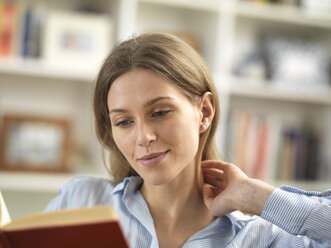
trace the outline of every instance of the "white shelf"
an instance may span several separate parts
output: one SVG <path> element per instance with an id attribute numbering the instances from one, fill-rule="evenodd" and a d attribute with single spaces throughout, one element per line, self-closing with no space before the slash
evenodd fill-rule
<path id="1" fill-rule="evenodd" d="M 311 13 L 301 8 L 293 6 L 288 5 L 272 4 L 254 3 L 245 1 L 239 1 L 234 9 L 235 13 L 239 16 L 262 19 L 279 22 L 286 23 L 290 23 L 300 25 L 331 29 L 331 16 L 326 14 L 318 13 Z"/>
<path id="2" fill-rule="evenodd" d="M 58 173 L 60 174 L 52 173 L 53 174 L 47 173 L 34 173 L 14 172 L 10 172 L 0 171 L 0 190 L 16 191 L 25 192 L 25 191 L 30 192 L 57 192 L 60 187 L 64 184 L 69 181 L 73 178 L 78 176 L 82 176 L 82 174 L 72 174 Z M 105 175 L 97 174 L 89 174 L 89 176 L 101 177 L 105 177 Z"/>
<path id="3" fill-rule="evenodd" d="M 219 2 L 216 0 L 203 0 L 205 1 L 197 0 L 139 0 L 140 3 L 152 4 L 156 5 L 160 5 L 172 7 L 181 8 L 201 10 L 203 10 L 218 13 L 219 9 Z"/>
<path id="4" fill-rule="evenodd" d="M 293 102 L 307 103 L 321 105 L 331 105 L 331 88 L 327 91 L 319 92 L 299 91 L 279 89 L 273 86 L 271 82 L 260 81 L 256 80 L 246 79 L 233 78 L 227 92 L 231 95 L 236 96 L 255 98 L 270 100 L 275 100 Z"/>
<path id="5" fill-rule="evenodd" d="M 31 59 L 9 58 L 0 58 L 0 73 L 24 76 L 30 76 L 41 77 L 51 79 L 71 80 L 76 81 L 88 82 L 92 82 L 96 78 L 97 72 L 95 71 L 83 69 L 81 67 L 73 68 L 57 67 L 46 62 L 42 60 L 36 59 Z"/>

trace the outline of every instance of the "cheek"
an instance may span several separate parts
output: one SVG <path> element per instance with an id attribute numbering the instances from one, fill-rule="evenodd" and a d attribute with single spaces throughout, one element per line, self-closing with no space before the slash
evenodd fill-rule
<path id="1" fill-rule="evenodd" d="M 199 143 L 199 127 L 197 123 L 197 121 L 193 121 L 194 119 L 190 118 L 192 119 L 186 118 L 188 119 L 183 119 L 182 121 L 174 123 L 173 124 L 168 126 L 167 130 L 164 130 L 164 137 L 170 141 L 173 145 L 177 147 L 177 151 L 184 154 L 190 153 L 188 154 L 196 153 Z M 187 120 L 191 120 L 190 122 Z"/>
<path id="2" fill-rule="evenodd" d="M 125 157 L 128 159 L 128 154 L 130 150 L 130 142 L 127 136 L 125 137 L 119 133 L 115 131 L 114 133 L 113 131 L 113 138 L 115 143 L 117 147 L 121 152 L 124 156 Z"/>

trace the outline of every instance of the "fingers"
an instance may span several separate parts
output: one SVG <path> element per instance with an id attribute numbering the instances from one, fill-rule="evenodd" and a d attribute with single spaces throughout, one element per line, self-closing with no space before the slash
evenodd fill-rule
<path id="1" fill-rule="evenodd" d="M 204 178 L 204 183 L 203 189 L 204 201 L 206 205 L 210 210 L 213 214 L 217 216 L 225 214 L 235 210 L 240 210 L 244 209 L 242 206 L 241 202 L 246 202 L 242 200 L 238 201 L 238 199 L 246 199 L 247 195 L 243 189 L 247 188 L 246 184 L 247 184 L 248 177 L 240 168 L 233 164 L 221 161 L 209 160 L 207 161 L 202 161 L 201 164 L 202 173 Z M 247 209 L 247 206 L 244 207 Z"/>
<path id="2" fill-rule="evenodd" d="M 202 161 L 201 164 L 202 168 L 213 168 L 222 170 L 226 170 L 230 165 L 231 164 L 222 161 L 216 160 L 204 160 L 206 161 Z"/>
<path id="3" fill-rule="evenodd" d="M 226 188 L 227 184 L 227 176 L 225 172 L 224 171 L 225 167 L 223 162 L 210 160 L 208 161 L 203 161 L 202 164 L 202 170 L 204 178 L 205 183 L 207 183 L 213 186 L 214 187 L 222 190 Z"/>
<path id="4" fill-rule="evenodd" d="M 202 171 L 204 175 L 208 175 L 209 176 L 218 178 L 223 179 L 227 176 L 226 175 L 223 170 L 211 168 L 202 168 Z"/>
<path id="5" fill-rule="evenodd" d="M 223 189 L 226 187 L 227 183 L 227 179 L 223 172 L 223 171 L 211 169 L 203 169 L 204 182 L 213 186 L 219 189 Z"/>
<path id="6" fill-rule="evenodd" d="M 236 175 L 246 176 L 244 172 L 237 166 L 233 164 L 222 161 L 214 160 L 205 160 L 207 161 L 202 161 L 201 164 L 202 169 L 211 168 L 215 169 L 216 170 L 221 170 L 226 174 L 233 175 L 237 174 Z"/>

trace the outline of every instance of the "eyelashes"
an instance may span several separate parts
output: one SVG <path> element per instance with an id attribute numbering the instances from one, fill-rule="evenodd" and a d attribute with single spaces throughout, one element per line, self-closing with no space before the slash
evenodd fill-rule
<path id="1" fill-rule="evenodd" d="M 166 115 L 171 111 L 169 110 L 163 110 L 155 112 L 152 114 L 152 117 L 162 117 Z"/>
<path id="2" fill-rule="evenodd" d="M 127 126 L 131 123 L 133 122 L 129 120 L 123 120 L 125 121 L 120 121 L 116 123 L 115 122 L 115 126 Z"/>
<path id="3" fill-rule="evenodd" d="M 162 119 L 166 117 L 171 111 L 172 110 L 159 110 L 161 111 L 157 111 L 153 113 L 152 113 L 151 117 L 157 119 Z M 115 123 L 114 125 L 120 127 L 126 127 L 133 123 L 135 121 L 128 119 L 124 119 L 122 120 L 121 120 Z"/>

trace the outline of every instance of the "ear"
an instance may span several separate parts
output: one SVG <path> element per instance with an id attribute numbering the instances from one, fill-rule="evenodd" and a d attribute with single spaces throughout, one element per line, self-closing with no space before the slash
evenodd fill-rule
<path id="1" fill-rule="evenodd" d="M 215 112 L 215 103 L 214 98 L 211 92 L 208 91 L 203 94 L 200 100 L 199 106 L 200 114 L 200 133 L 202 133 L 206 131 L 209 127 L 213 119 Z"/>

